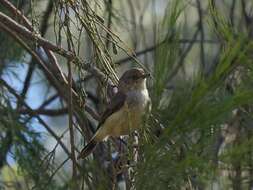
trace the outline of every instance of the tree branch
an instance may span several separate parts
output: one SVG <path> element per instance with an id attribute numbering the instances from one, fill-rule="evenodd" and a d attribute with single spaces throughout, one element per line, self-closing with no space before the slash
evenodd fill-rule
<path id="1" fill-rule="evenodd" d="M 21 108 L 19 110 L 18 108 L 18 113 L 21 114 L 27 114 L 32 116 L 41 115 L 54 116 L 58 116 L 62 115 L 67 114 L 68 110 L 68 108 L 56 109 L 40 109 L 42 108 L 36 109 L 32 109 L 34 110 Z"/>
<path id="2" fill-rule="evenodd" d="M 73 59 L 74 57 L 73 53 L 66 50 L 53 44 L 49 41 L 47 40 L 35 33 L 30 31 L 25 27 L 17 23 L 12 19 L 6 15 L 0 12 L 0 23 L 4 24 L 6 26 L 10 29 L 17 33 L 23 37 L 31 41 L 31 42 L 35 42 L 39 44 L 41 46 L 45 48 L 53 51 L 69 59 Z"/>

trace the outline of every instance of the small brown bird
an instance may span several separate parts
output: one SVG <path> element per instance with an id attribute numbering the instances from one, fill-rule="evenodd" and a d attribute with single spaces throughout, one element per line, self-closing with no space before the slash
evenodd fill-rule
<path id="1" fill-rule="evenodd" d="M 144 72 L 144 70 L 139 68 L 135 68 L 129 70 L 125 72 L 119 80 L 118 88 L 118 92 L 112 99 L 102 116 L 96 132 L 90 141 L 82 150 L 77 159 L 84 158 L 90 154 L 94 149 L 98 143 L 110 136 L 117 137 L 123 135 L 127 135 L 133 130 L 138 129 L 141 125 L 142 116 L 144 115 L 150 102 L 148 91 L 146 85 L 146 78 L 151 75 Z"/>

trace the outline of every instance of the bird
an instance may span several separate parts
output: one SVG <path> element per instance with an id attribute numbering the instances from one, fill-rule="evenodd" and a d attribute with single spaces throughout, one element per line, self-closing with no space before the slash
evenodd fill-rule
<path id="1" fill-rule="evenodd" d="M 118 137 L 128 135 L 133 131 L 141 127 L 143 115 L 150 109 L 151 102 L 146 84 L 146 79 L 151 75 L 140 68 L 133 68 L 124 72 L 122 76 L 120 77 L 118 85 L 118 91 L 112 98 L 110 102 L 107 106 L 101 117 L 100 121 L 98 125 L 97 130 L 91 139 L 87 144 L 81 151 L 77 158 L 78 159 L 87 157 L 95 148 L 98 143 L 110 137 Z"/>

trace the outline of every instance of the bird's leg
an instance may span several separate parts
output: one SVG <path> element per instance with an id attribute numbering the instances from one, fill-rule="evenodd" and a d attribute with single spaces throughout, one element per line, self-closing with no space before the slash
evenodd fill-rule
<path id="1" fill-rule="evenodd" d="M 134 162 L 137 163 L 138 159 L 138 151 L 139 137 L 138 138 L 139 135 L 137 131 L 134 131 L 134 136 L 132 137 L 134 137 L 133 141 L 134 139 L 133 144 L 133 154 Z"/>

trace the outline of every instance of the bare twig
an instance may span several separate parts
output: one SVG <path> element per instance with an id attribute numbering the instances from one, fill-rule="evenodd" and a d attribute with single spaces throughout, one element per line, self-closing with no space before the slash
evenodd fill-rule
<path id="1" fill-rule="evenodd" d="M 230 11 L 230 15 L 229 13 L 230 17 L 231 25 L 234 26 L 234 16 L 235 8 L 236 0 L 233 0 L 231 6 Z"/>
<path id="2" fill-rule="evenodd" d="M 69 158 L 72 158 L 71 154 L 65 144 L 62 142 L 61 137 L 58 136 L 50 127 L 40 116 L 36 115 L 35 117 L 42 126 L 48 131 L 50 135 L 52 135 L 62 148 L 64 152 L 68 155 Z M 32 112 L 32 110 L 25 102 L 20 96 L 20 95 L 16 93 L 16 92 L 8 83 L 1 79 L 0 80 L 0 84 L 4 86 L 15 98 L 19 100 L 22 105 L 23 106 L 31 112 Z M 88 173 L 84 176 L 84 177 L 88 186 L 90 187 L 89 179 L 88 178 L 90 177 Z M 77 163 L 76 162 L 77 168 L 81 174 L 83 172 L 84 168 L 82 167 Z"/>
<path id="3" fill-rule="evenodd" d="M 112 12 L 113 0 L 108 0 L 108 2 L 106 4 L 107 9 L 108 13 L 108 20 L 107 27 L 110 32 L 112 21 Z M 108 31 L 106 34 L 106 47 L 108 50 L 109 46 L 110 40 L 109 40 L 111 37 L 110 33 Z"/>
<path id="4" fill-rule="evenodd" d="M 203 72 L 205 72 L 205 55 L 204 42 L 204 38 L 205 34 L 204 33 L 203 20 L 203 16 L 201 4 L 200 0 L 196 0 L 197 4 L 198 15 L 199 17 L 198 25 L 200 32 L 200 37 L 201 41 L 200 44 L 200 60 L 202 71 Z"/>
<path id="5" fill-rule="evenodd" d="M 22 109 L 18 109 L 18 113 L 21 114 L 28 114 L 32 116 L 41 115 L 54 116 L 58 116 L 63 115 L 68 113 L 68 109 L 67 108 L 57 109 L 43 109 L 41 108 L 32 110 L 28 109 L 20 108 Z M 24 98 L 21 95 L 22 99 Z"/>
<path id="6" fill-rule="evenodd" d="M 44 36 L 48 28 L 48 24 L 50 17 L 51 14 L 53 10 L 54 1 L 48 0 L 48 3 L 42 19 L 40 27 L 40 32 L 42 36 Z"/>
<path id="7" fill-rule="evenodd" d="M 69 124 L 70 142 L 71 148 L 72 166 L 72 180 L 74 184 L 74 188 L 72 189 L 76 189 L 77 187 L 77 183 L 75 183 L 77 179 L 77 166 L 75 152 L 74 130 L 73 125 L 73 110 L 72 99 L 73 101 L 72 92 L 72 66 L 71 61 L 73 61 L 69 59 L 67 63 L 68 71 L 68 112 Z M 67 32 L 67 37 L 68 51 L 70 51 L 74 50 L 73 44 L 72 37 L 69 27 L 70 27 L 69 16 L 69 9 L 66 5 L 66 12 L 67 10 L 65 17 Z"/>
<path id="8" fill-rule="evenodd" d="M 195 40 L 196 40 L 197 37 L 199 32 L 199 29 L 197 29 L 192 38 L 193 39 L 192 43 L 189 44 L 186 49 L 182 54 L 180 58 L 178 63 L 171 73 L 168 78 L 168 81 L 172 80 L 174 76 L 178 73 L 179 69 L 181 68 L 184 63 L 185 57 L 187 56 L 193 45 Z"/>
<path id="9" fill-rule="evenodd" d="M 44 72 L 48 79 L 49 80 L 51 81 L 51 84 L 53 84 L 59 92 L 59 93 L 66 101 L 68 98 L 63 87 L 67 87 L 68 84 L 67 83 L 64 79 L 60 80 L 58 77 L 59 80 L 57 80 L 55 77 L 60 75 L 55 75 L 55 72 L 50 71 L 46 64 L 37 54 L 37 53 L 27 46 L 22 39 L 18 37 L 16 33 L 12 32 L 9 28 L 4 25 L 0 23 L 0 28 L 2 28 L 5 30 L 21 44 L 37 61 L 43 69 Z M 86 68 L 90 70 L 90 72 L 101 79 L 102 77 L 106 77 L 102 74 L 103 73 L 96 68 L 86 66 Z M 72 91 L 74 96 L 75 96 L 75 108 L 77 108 L 77 110 L 76 111 L 80 109 L 80 101 L 75 91 Z M 90 115 L 96 117 L 93 119 L 97 119 L 99 118 L 95 112 L 90 108 L 86 105 L 85 104 L 85 109 Z M 59 82 L 57 81 L 60 81 L 60 84 Z"/>
<path id="10" fill-rule="evenodd" d="M 169 43 L 168 40 L 165 40 L 163 41 L 162 42 L 149 47 L 143 50 L 141 50 L 135 53 L 134 55 L 123 58 L 115 62 L 115 64 L 120 65 L 132 60 L 134 58 L 131 56 L 138 57 L 142 55 L 153 51 L 158 47 L 165 43 Z M 201 43 L 201 40 L 199 40 L 195 38 L 196 39 L 180 39 L 175 42 L 177 43 L 188 44 L 197 43 Z M 213 40 L 203 40 L 204 43 L 216 44 L 220 42 Z M 175 43 L 174 41 L 173 43 Z"/>
<path id="11" fill-rule="evenodd" d="M 73 53 L 66 50 L 53 44 L 47 40 L 35 33 L 28 30 L 28 29 L 21 25 L 17 23 L 12 19 L 6 15 L 0 12 L 0 22 L 5 25 L 9 27 L 8 28 L 16 32 L 23 37 L 31 41 L 31 42 L 35 42 L 45 48 L 53 51 L 67 58 L 71 59 L 75 58 L 74 57 Z"/>
<path id="12" fill-rule="evenodd" d="M 71 153 L 73 165 L 73 172 L 72 176 L 74 182 L 77 176 L 76 164 L 75 149 L 74 135 L 73 122 L 73 114 L 72 97 L 72 75 L 71 64 L 69 60 L 68 65 L 68 73 L 69 91 L 68 105 L 69 119 L 69 125 L 70 137 L 71 149 Z"/>
<path id="13" fill-rule="evenodd" d="M 47 130 L 57 141 L 61 146 L 63 150 L 64 150 L 66 154 L 70 156 L 70 153 L 65 145 L 61 140 L 47 124 L 38 116 L 35 117 L 38 119 L 38 120 Z M 5 80 L 0 79 L 0 83 L 7 88 L 8 91 L 12 94 L 19 100 L 20 100 L 21 104 L 26 107 L 29 111 L 30 112 L 32 112 L 32 110 L 24 101 L 16 92 L 9 84 L 4 81 Z"/>

